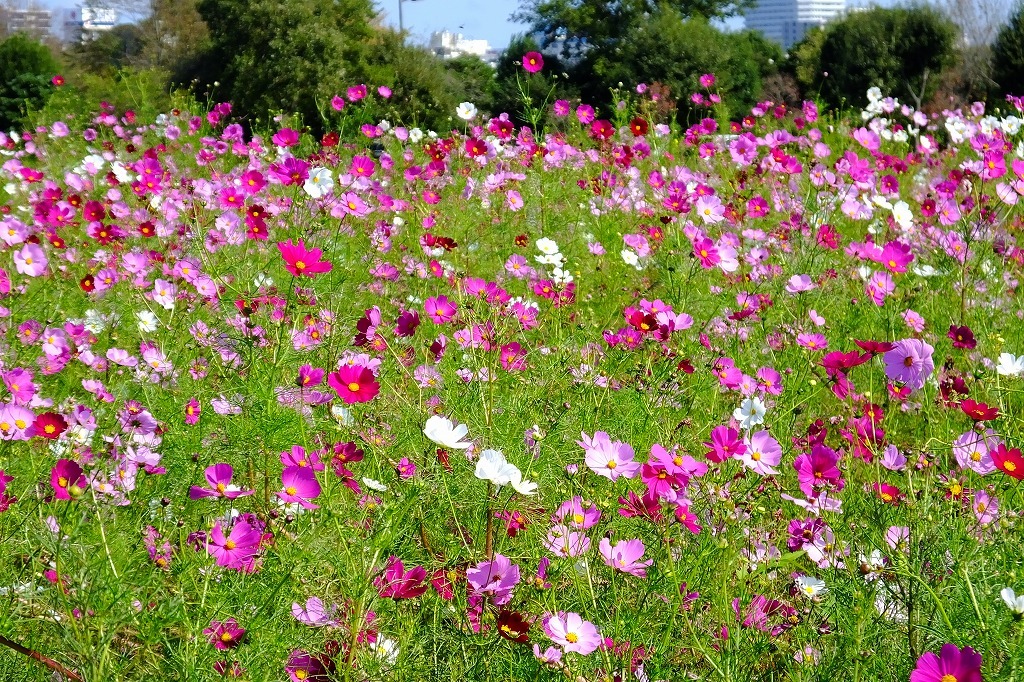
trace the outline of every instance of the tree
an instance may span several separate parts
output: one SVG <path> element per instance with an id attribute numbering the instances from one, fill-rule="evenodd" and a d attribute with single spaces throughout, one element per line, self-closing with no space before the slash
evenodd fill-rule
<path id="1" fill-rule="evenodd" d="M 197 7 L 200 15 L 209 28 L 211 47 L 196 76 L 209 84 L 218 81 L 221 87 L 213 93 L 231 100 L 240 114 L 252 117 L 279 110 L 301 114 L 306 123 L 320 128 L 320 111 L 333 96 L 358 81 L 365 70 L 364 47 L 373 34 L 370 23 L 374 16 L 372 0 L 199 0 Z"/>
<path id="2" fill-rule="evenodd" d="M 75 64 L 95 73 L 115 71 L 133 63 L 143 49 L 144 41 L 140 27 L 134 24 L 119 24 L 108 31 L 104 31 L 93 38 L 75 44 L 68 49 L 67 53 Z"/>
<path id="3" fill-rule="evenodd" d="M 1001 95 L 1012 94 L 1018 95 L 1024 93 L 1024 2 L 1019 2 L 1010 16 L 1008 22 L 999 32 L 992 49 L 993 68 L 992 73 L 996 93 Z"/>
<path id="4" fill-rule="evenodd" d="M 936 90 L 941 72 L 953 63 L 956 28 L 948 18 L 932 8 L 920 7 L 876 8 L 851 14 L 845 18 L 826 27 L 821 47 L 815 85 L 820 88 L 821 97 L 830 105 L 839 107 L 848 102 L 863 102 L 869 88 L 876 85 L 887 95 L 895 96 L 920 108 Z"/>
<path id="5" fill-rule="evenodd" d="M 59 72 L 59 66 L 48 48 L 36 40 L 20 33 L 15 34 L 0 42 L 0 63 L 4 67 L 0 74 L 0 129 L 7 129 L 15 125 L 27 114 L 29 109 L 37 109 L 44 105 L 53 90 L 51 79 Z"/>
<path id="6" fill-rule="evenodd" d="M 664 6 L 661 10 L 635 25 L 626 36 L 623 49 L 612 55 L 598 59 L 596 67 L 602 82 L 645 83 L 659 82 L 669 87 L 671 93 L 679 102 L 680 123 L 692 122 L 692 118 L 707 116 L 706 109 L 695 112 L 690 109 L 689 95 L 697 89 L 699 76 L 706 73 L 715 73 L 717 86 L 730 115 L 737 118 L 748 112 L 760 92 L 762 73 L 775 68 L 773 61 L 782 59 L 779 47 L 765 48 L 763 36 L 750 32 L 726 34 L 714 27 L 704 18 L 683 19 L 677 11 Z M 765 52 L 755 53 L 755 46 Z"/>
<path id="7" fill-rule="evenodd" d="M 516 20 L 530 25 L 543 48 L 559 47 L 572 81 L 580 85 L 582 96 L 595 102 L 606 98 L 606 82 L 600 81 L 600 72 L 610 70 L 600 65 L 601 61 L 613 61 L 627 55 L 634 50 L 628 39 L 642 24 L 649 23 L 652 17 L 665 16 L 669 13 L 680 18 L 701 17 L 710 19 L 731 17 L 754 5 L 755 0 L 590 0 L 521 0 L 520 10 L 513 16 Z"/>

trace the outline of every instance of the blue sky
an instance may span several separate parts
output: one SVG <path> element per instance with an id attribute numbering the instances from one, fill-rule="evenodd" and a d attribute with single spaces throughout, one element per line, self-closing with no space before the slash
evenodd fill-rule
<path id="1" fill-rule="evenodd" d="M 519 8 L 519 0 L 404 0 L 402 9 L 404 24 L 412 42 L 425 44 L 433 31 L 447 30 L 462 34 L 467 38 L 488 40 L 492 47 L 498 48 L 505 47 L 513 34 L 524 32 L 526 27 L 509 21 L 509 16 Z M 398 27 L 398 0 L 375 0 L 375 4 L 385 16 L 385 24 Z"/>

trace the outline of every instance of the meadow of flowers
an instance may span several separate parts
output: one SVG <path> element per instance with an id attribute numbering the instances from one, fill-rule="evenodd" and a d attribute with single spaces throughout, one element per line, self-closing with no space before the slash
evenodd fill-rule
<path id="1" fill-rule="evenodd" d="M 533 111 L 549 120 L 543 135 L 461 105 L 458 130 L 447 137 L 386 121 L 351 127 L 362 105 L 389 92 L 360 84 L 334 98 L 332 113 L 350 129 L 315 139 L 288 125 L 250 134 L 232 120 L 230 104 L 176 109 L 150 121 L 105 106 L 90 120 L 71 118 L 0 136 L 0 680 L 877 680 L 971 682 L 1024 677 L 1024 571 L 1021 541 L 1024 343 L 1019 200 L 1024 194 L 1021 101 L 925 115 L 872 90 L 866 110 L 840 116 L 762 103 L 740 122 L 719 121 L 714 77 L 687 97 L 708 116 L 681 130 L 658 117 L 660 91 L 637 85 L 612 112 L 556 99 Z M 540 55 L 526 55 L 523 85 L 544 65 Z"/>

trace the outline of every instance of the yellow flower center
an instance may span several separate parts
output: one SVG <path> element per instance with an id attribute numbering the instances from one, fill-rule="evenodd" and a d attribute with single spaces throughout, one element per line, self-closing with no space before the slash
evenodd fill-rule
<path id="1" fill-rule="evenodd" d="M 1017 466 L 1014 462 L 1008 461 L 1007 460 L 1004 464 L 1005 470 L 1008 472 L 1013 472 L 1016 470 Z"/>
<path id="2" fill-rule="evenodd" d="M 285 488 L 285 492 L 289 495 L 292 496 L 296 495 L 297 490 L 294 486 L 290 486 Z"/>
<path id="3" fill-rule="evenodd" d="M 617 463 L 615 460 L 611 460 L 606 464 L 607 468 L 611 469 L 615 469 L 617 467 Z"/>
<path id="4" fill-rule="evenodd" d="M 573 517 L 573 521 L 577 524 L 581 524 L 583 523 L 585 519 L 584 515 L 580 514 L 574 514 Z"/>
<path id="5" fill-rule="evenodd" d="M 754 451 L 751 455 L 751 459 L 755 461 L 760 461 L 762 457 L 762 453 L 758 451 Z"/>
<path id="6" fill-rule="evenodd" d="M 216 486 L 216 490 L 221 493 L 224 493 L 226 490 L 226 485 L 223 483 L 218 483 Z"/>
<path id="7" fill-rule="evenodd" d="M 348 384 L 347 388 L 352 392 L 357 392 L 361 389 L 359 384 L 355 382 L 352 382 Z"/>
<path id="8" fill-rule="evenodd" d="M 940 680 L 940 682 L 958 682 L 957 677 L 951 674 L 945 674 Z"/>
<path id="9" fill-rule="evenodd" d="M 574 644 L 578 642 L 578 634 L 571 632 L 566 634 L 566 641 Z"/>
<path id="10" fill-rule="evenodd" d="M 232 636 L 229 632 L 225 631 L 226 632 L 223 632 L 220 638 L 222 642 L 228 642 L 232 640 Z"/>
<path id="11" fill-rule="evenodd" d="M 296 269 L 301 270 L 303 270 L 306 266 L 306 264 L 302 261 L 296 261 L 295 265 Z"/>
<path id="12" fill-rule="evenodd" d="M 231 540 L 227 540 L 224 545 L 226 549 L 231 550 L 235 549 L 237 545 L 236 544 L 235 542 Z"/>

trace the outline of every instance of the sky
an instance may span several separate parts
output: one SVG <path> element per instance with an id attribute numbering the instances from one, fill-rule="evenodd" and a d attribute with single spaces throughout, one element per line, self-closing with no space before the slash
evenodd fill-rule
<path id="1" fill-rule="evenodd" d="M 519 7 L 519 0 L 401 0 L 404 25 L 410 36 L 410 42 L 426 45 L 432 32 L 445 30 L 462 34 L 468 39 L 486 39 L 494 49 L 506 47 L 512 34 L 525 32 L 526 26 L 512 22 L 508 19 Z M 385 23 L 398 28 L 398 10 L 399 0 L 375 0 L 375 4 L 385 16 Z"/>

